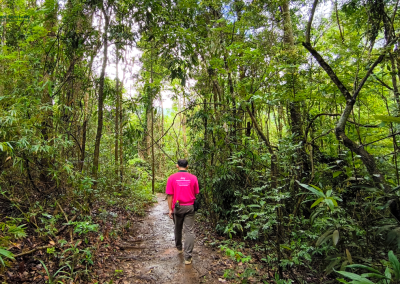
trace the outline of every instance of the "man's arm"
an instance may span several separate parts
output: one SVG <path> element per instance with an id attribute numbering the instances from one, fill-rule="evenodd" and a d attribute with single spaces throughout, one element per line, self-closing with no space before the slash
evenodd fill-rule
<path id="1" fill-rule="evenodd" d="M 173 217 L 172 216 L 173 211 L 172 210 L 173 197 L 174 191 L 173 184 L 171 178 L 172 177 L 168 178 L 166 187 L 166 191 L 168 202 L 169 216 L 172 220 Z"/>
<path id="2" fill-rule="evenodd" d="M 168 203 L 169 213 L 169 217 L 172 219 L 173 218 L 172 213 L 173 213 L 172 208 L 173 199 L 173 195 L 169 194 L 168 195 Z"/>

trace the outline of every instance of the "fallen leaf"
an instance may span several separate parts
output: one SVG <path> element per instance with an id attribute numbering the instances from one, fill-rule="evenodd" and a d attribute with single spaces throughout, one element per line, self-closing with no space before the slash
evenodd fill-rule
<path id="1" fill-rule="evenodd" d="M 219 282 L 226 282 L 226 280 L 221 278 L 218 278 Z"/>
<path id="2" fill-rule="evenodd" d="M 55 245 L 55 242 L 54 241 L 50 241 L 49 244 L 51 245 Z"/>
<path id="3" fill-rule="evenodd" d="M 22 245 L 22 243 L 12 243 L 12 246 L 9 248 L 15 247 L 19 249 L 21 249 Z"/>

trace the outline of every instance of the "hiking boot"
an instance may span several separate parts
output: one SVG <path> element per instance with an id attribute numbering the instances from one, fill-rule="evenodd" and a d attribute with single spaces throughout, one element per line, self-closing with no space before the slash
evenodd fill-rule
<path id="1" fill-rule="evenodd" d="M 185 264 L 188 265 L 192 263 L 192 258 L 187 259 L 185 260 Z"/>
<path id="2" fill-rule="evenodd" d="M 183 253 L 183 249 L 181 249 L 177 248 L 178 252 L 178 254 L 179 254 Z"/>

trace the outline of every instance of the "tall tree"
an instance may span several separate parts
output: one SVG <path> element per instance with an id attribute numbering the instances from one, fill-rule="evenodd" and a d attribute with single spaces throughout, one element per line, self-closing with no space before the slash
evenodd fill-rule
<path id="1" fill-rule="evenodd" d="M 99 165 L 100 145 L 101 141 L 103 126 L 103 114 L 104 94 L 104 90 L 105 70 L 107 65 L 108 53 L 108 32 L 110 20 L 109 10 L 110 6 L 105 7 L 106 3 L 102 3 L 101 9 L 104 19 L 103 44 L 103 58 L 100 76 L 98 86 L 98 106 L 97 129 L 95 141 L 94 157 L 93 159 L 92 174 L 93 178 L 97 181 L 98 177 Z"/>

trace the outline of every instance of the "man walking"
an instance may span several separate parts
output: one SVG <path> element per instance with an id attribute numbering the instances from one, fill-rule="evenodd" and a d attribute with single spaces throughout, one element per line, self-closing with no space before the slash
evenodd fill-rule
<path id="1" fill-rule="evenodd" d="M 180 159 L 177 164 L 178 172 L 171 175 L 168 179 L 166 187 L 166 193 L 168 197 L 169 217 L 174 220 L 175 228 L 174 232 L 175 234 L 175 245 L 179 252 L 182 252 L 182 229 L 184 228 L 185 237 L 184 248 L 184 252 L 185 264 L 191 264 L 192 260 L 192 253 L 194 245 L 194 217 L 195 213 L 194 208 L 194 202 L 198 193 L 199 195 L 199 187 L 197 177 L 187 172 L 188 166 L 188 161 L 184 159 Z"/>

